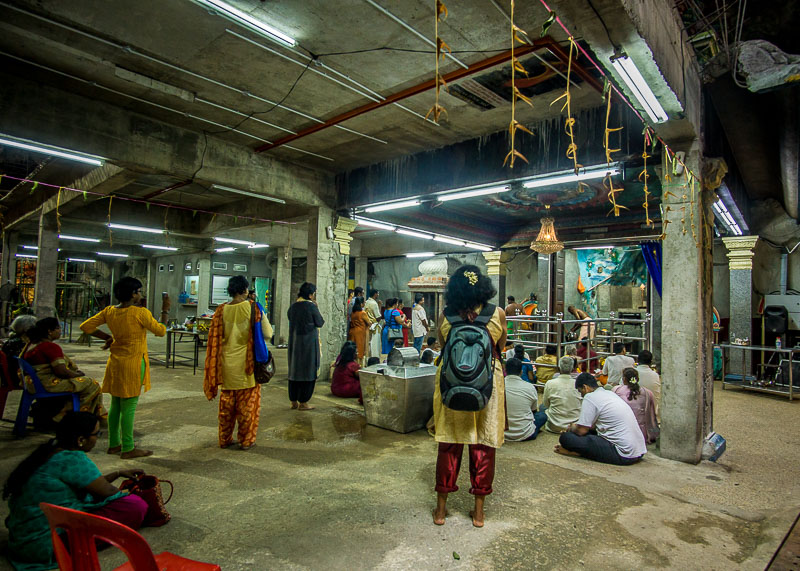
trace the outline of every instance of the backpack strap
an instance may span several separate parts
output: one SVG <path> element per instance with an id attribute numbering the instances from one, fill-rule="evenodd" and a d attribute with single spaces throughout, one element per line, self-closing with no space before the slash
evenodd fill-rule
<path id="1" fill-rule="evenodd" d="M 452 326 L 456 324 L 461 323 L 465 321 L 458 312 L 451 311 L 449 307 L 445 307 L 444 312 L 443 310 L 444 315 L 450 324 Z"/>
<path id="2" fill-rule="evenodd" d="M 488 324 L 493 316 L 496 309 L 496 306 L 492 304 L 486 304 L 474 322 L 486 325 Z"/>

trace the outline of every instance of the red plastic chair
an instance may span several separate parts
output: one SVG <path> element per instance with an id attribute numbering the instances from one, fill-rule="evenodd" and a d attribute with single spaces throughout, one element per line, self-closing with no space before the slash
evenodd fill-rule
<path id="1" fill-rule="evenodd" d="M 110 519 L 46 503 L 39 503 L 40 507 L 46 516 L 50 525 L 55 556 L 61 571 L 101 571 L 96 548 L 95 540 L 102 540 L 120 549 L 127 555 L 129 562 L 119 567 L 115 571 L 125 570 L 138 571 L 222 571 L 219 565 L 195 561 L 167 552 L 154 555 L 148 543 L 140 534 L 126 526 Z M 58 528 L 65 530 L 69 548 L 67 549 L 61 536 L 57 533 Z"/>

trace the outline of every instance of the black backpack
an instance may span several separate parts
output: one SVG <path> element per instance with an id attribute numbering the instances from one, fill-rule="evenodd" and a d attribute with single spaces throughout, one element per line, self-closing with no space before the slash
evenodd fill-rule
<path id="1" fill-rule="evenodd" d="M 493 362 L 492 339 L 487 327 L 496 307 L 490 304 L 485 306 L 473 323 L 465 320 L 457 313 L 445 308 L 444 315 L 452 326 L 441 354 L 440 390 L 443 404 L 450 409 L 462 411 L 480 411 L 485 407 L 492 394 L 493 386 Z"/>

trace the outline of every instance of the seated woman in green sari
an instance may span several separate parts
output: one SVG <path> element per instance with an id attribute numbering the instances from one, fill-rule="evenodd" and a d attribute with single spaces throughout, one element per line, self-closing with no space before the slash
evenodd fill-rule
<path id="1" fill-rule="evenodd" d="M 94 413 L 101 418 L 107 418 L 107 413 L 103 405 L 101 388 L 98 382 L 84 374 L 54 341 L 61 337 L 61 329 L 58 320 L 52 316 L 37 321 L 35 326 L 27 331 L 27 336 L 30 342 L 21 355 L 35 370 L 45 390 L 49 392 L 68 392 L 77 393 L 80 399 L 80 411 Z M 30 379 L 26 379 L 26 385 L 29 391 L 35 392 Z M 54 420 L 60 420 L 60 414 Z"/>
<path id="2" fill-rule="evenodd" d="M 143 470 L 119 470 L 103 476 L 87 454 L 95 445 L 100 434 L 99 418 L 90 413 L 69 411 L 57 425 L 56 438 L 41 445 L 16 467 L 3 487 L 3 500 L 8 499 L 10 515 L 4 520 L 9 531 L 8 549 L 9 557 L 15 569 L 30 571 L 56 568 L 48 520 L 38 505 L 43 502 L 103 516 L 135 529 L 140 527 L 147 512 L 147 503 L 139 497 L 122 492 L 111 483 L 119 477 L 133 478 Z"/>

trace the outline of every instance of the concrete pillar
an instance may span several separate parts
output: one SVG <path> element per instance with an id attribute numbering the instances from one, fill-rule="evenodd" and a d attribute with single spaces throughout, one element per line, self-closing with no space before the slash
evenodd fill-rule
<path id="1" fill-rule="evenodd" d="M 364 257 L 355 257 L 355 263 L 354 284 L 356 287 L 360 286 L 364 288 L 366 297 L 368 272 L 368 258 Z"/>
<path id="2" fill-rule="evenodd" d="M 550 256 L 543 254 L 537 254 L 537 278 L 538 282 L 536 291 L 539 302 L 538 309 L 550 315 L 553 314 L 552 307 L 552 303 L 550 287 L 550 277 L 551 271 Z M 524 297 L 527 297 L 530 292 L 527 292 Z"/>
<path id="3" fill-rule="evenodd" d="M 273 323 L 275 334 L 275 342 L 279 345 L 287 343 L 289 335 L 289 324 L 287 316 L 288 310 L 296 296 L 298 292 L 292 291 L 292 247 L 286 247 L 284 248 L 279 248 L 276 263 L 276 270 L 274 287 L 274 307 L 273 316 L 275 323 Z"/>
<path id="4" fill-rule="evenodd" d="M 15 257 L 19 244 L 19 234 L 16 232 L 4 232 L 2 244 L 2 260 L 0 263 L 0 282 L 5 283 L 9 281 L 15 282 L 16 264 L 17 257 Z M 27 252 L 32 254 L 36 251 L 32 250 Z"/>
<path id="5" fill-rule="evenodd" d="M 42 214 L 39 220 L 38 247 L 39 246 L 34 291 L 34 312 L 38 319 L 55 316 L 55 304 L 57 273 L 58 247 L 58 236 L 55 215 Z"/>
<path id="6" fill-rule="evenodd" d="M 356 222 L 342 217 L 337 218 L 334 211 L 325 207 L 317 207 L 308 222 L 307 280 L 317 285 L 317 304 L 326 323 L 320 333 L 322 359 L 318 380 L 327 382 L 329 375 L 329 364 L 334 361 L 346 338 L 344 325 L 349 257 L 350 232 L 356 228 Z"/>
<path id="7" fill-rule="evenodd" d="M 729 269 L 730 275 L 729 287 L 730 295 L 730 309 L 729 339 L 731 343 L 737 338 L 743 339 L 748 338 L 753 345 L 752 324 L 752 261 L 758 236 L 739 236 L 735 237 L 722 237 L 723 242 L 728 250 Z M 750 374 L 752 352 L 745 351 L 745 371 L 741 371 L 742 363 L 740 358 L 731 359 L 728 371 L 735 374 Z"/>
<path id="8" fill-rule="evenodd" d="M 211 299 L 212 280 L 211 265 L 211 253 L 201 253 L 197 260 L 198 270 L 198 298 L 196 315 L 200 316 L 209 312 L 209 306 Z"/>
<path id="9" fill-rule="evenodd" d="M 664 457 L 685 462 L 696 463 L 700 461 L 703 438 L 711 431 L 713 391 L 711 339 L 712 307 L 712 242 L 710 198 L 711 192 L 702 190 L 699 181 L 695 182 L 693 193 L 683 175 L 672 173 L 672 165 L 665 161 L 662 165 L 663 172 L 671 175 L 662 179 L 664 215 L 662 311 L 668 318 L 662 320 L 662 351 L 661 452 Z M 699 144 L 695 141 L 686 151 L 685 163 L 695 174 L 702 171 Z"/>
<path id="10" fill-rule="evenodd" d="M 502 251 L 498 251 L 482 252 L 487 264 L 487 274 L 491 279 L 497 293 L 490 301 L 495 304 L 501 307 L 505 307 L 505 264 L 501 262 Z"/>

